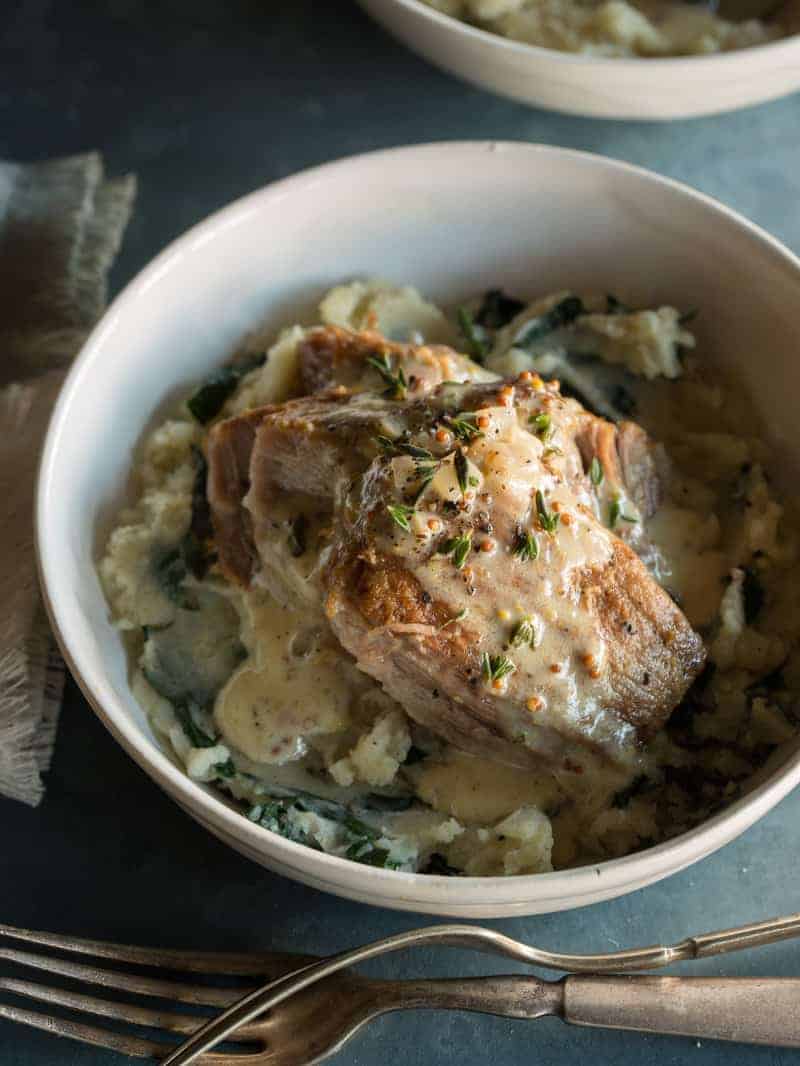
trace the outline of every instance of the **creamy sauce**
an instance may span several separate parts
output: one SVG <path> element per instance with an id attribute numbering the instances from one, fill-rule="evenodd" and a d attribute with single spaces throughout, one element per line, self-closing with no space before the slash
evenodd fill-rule
<path id="1" fill-rule="evenodd" d="M 612 556 L 612 539 L 596 521 L 600 503 L 593 494 L 571 443 L 560 449 L 558 432 L 544 441 L 520 424 L 513 405 L 483 408 L 469 415 L 481 424 L 483 435 L 463 447 L 475 484 L 462 494 L 453 470 L 453 454 L 447 455 L 420 501 L 426 526 L 435 518 L 448 522 L 442 502 L 459 503 L 459 527 L 474 523 L 471 552 L 462 571 L 445 555 L 431 552 L 429 530 L 403 532 L 392 525 L 383 546 L 402 558 L 433 599 L 446 605 L 466 631 L 481 633 L 480 651 L 509 657 L 516 667 L 491 694 L 509 697 L 502 712 L 512 717 L 508 732 L 535 749 L 543 745 L 542 729 L 581 736 L 600 746 L 623 748 L 632 741 L 632 729 L 606 710 L 608 692 L 605 669 L 606 649 L 595 618 L 580 600 L 578 575 L 586 570 L 606 567 Z M 511 558 L 517 522 L 536 537 L 539 555 L 536 563 Z M 410 460 L 396 459 L 393 479 L 400 503 L 407 483 Z M 558 518 L 557 536 L 542 530 L 537 510 L 537 492 L 549 514 Z M 513 634 L 523 621 L 530 621 L 536 633 L 535 642 L 512 647 Z M 558 424 L 552 395 L 542 392 L 542 410 L 553 409 L 553 420 Z M 480 533 L 480 513 L 491 515 L 492 532 Z"/>

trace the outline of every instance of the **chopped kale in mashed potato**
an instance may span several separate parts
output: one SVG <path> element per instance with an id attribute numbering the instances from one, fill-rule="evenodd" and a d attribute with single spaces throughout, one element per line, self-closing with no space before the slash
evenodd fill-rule
<path id="1" fill-rule="evenodd" d="M 98 565 L 114 618 L 131 649 L 134 693 L 147 712 L 155 734 L 191 778 L 223 790 L 253 822 L 300 844 L 369 865 L 389 869 L 482 876 L 528 874 L 621 856 L 681 833 L 736 798 L 778 763 L 798 738 L 800 674 L 800 579 L 797 567 L 798 508 L 772 485 L 772 452 L 755 430 L 747 397 L 703 362 L 683 308 L 633 308 L 616 295 L 559 292 L 526 301 L 495 290 L 446 313 L 411 289 L 370 281 L 335 287 L 320 304 L 319 322 L 425 344 L 450 345 L 482 364 L 475 376 L 534 374 L 561 381 L 562 393 L 575 396 L 587 409 L 614 421 L 633 416 L 661 446 L 669 472 L 661 505 L 645 522 L 633 501 L 607 497 L 609 526 L 645 528 L 651 548 L 644 561 L 704 639 L 708 663 L 670 719 L 628 766 L 589 760 L 571 775 L 508 766 L 459 750 L 419 725 L 353 661 L 307 604 L 323 525 L 287 512 L 278 547 L 284 580 L 279 590 L 255 578 L 248 588 L 225 579 L 218 564 L 204 493 L 204 441 L 209 424 L 300 393 L 295 353 L 307 330 L 299 325 L 249 338 L 236 360 L 197 388 L 144 442 L 136 465 L 133 503 L 120 514 Z M 515 627 L 510 643 L 536 647 L 537 626 L 531 621 Z M 530 536 L 518 545 L 517 559 L 535 561 L 538 542 Z M 591 481 L 599 497 L 609 490 L 599 464 L 592 464 Z M 390 442 L 400 465 L 426 462 Z M 453 474 L 465 490 L 475 474 L 466 463 Z M 475 5 L 452 4 L 453 14 L 480 16 Z M 543 417 L 530 430 L 546 442 L 550 428 Z M 448 429 L 469 439 L 478 428 L 454 423 Z M 501 664 L 490 659 L 488 683 L 500 682 Z M 542 503 L 541 529 L 559 521 Z M 375 389 L 388 387 L 377 367 Z"/>

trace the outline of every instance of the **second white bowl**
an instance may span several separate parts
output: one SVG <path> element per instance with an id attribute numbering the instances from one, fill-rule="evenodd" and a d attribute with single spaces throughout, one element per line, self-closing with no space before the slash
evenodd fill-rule
<path id="1" fill-rule="evenodd" d="M 562 52 L 513 41 L 471 26 L 439 12 L 417 0 L 357 0 L 363 9 L 407 46 L 436 65 L 483 88 L 520 101 L 548 109 L 584 116 L 631 119 L 674 119 L 719 113 L 774 99 L 800 88 L 800 34 L 764 45 L 713 55 L 675 58 L 607 58 Z"/>

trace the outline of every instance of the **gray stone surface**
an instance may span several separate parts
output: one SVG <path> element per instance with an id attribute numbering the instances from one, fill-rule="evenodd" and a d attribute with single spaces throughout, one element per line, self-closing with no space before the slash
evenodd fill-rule
<path id="1" fill-rule="evenodd" d="M 525 109 L 464 86 L 403 51 L 346 0 L 166 0 L 159 4 L 122 0 L 5 0 L 0 35 L 0 157 L 34 159 L 99 147 L 113 171 L 135 170 L 141 181 L 140 203 L 113 281 L 117 289 L 180 231 L 240 194 L 311 164 L 372 148 L 441 139 L 508 138 L 573 146 L 622 158 L 681 179 L 726 202 L 800 251 L 800 151 L 797 97 L 727 116 L 662 125 L 582 120 Z M 70 684 L 46 800 L 35 812 L 1 800 L 0 919 L 9 923 L 144 943 L 330 952 L 425 921 L 336 900 L 268 874 L 229 851 L 186 817 L 123 755 Z M 493 923 L 513 935 L 563 950 L 598 950 L 659 940 L 800 908 L 796 861 L 800 796 L 793 796 L 723 852 L 667 881 L 621 900 L 564 915 Z M 438 1066 L 454 1063 L 552 1066 L 588 1057 L 599 1066 L 637 1059 L 658 1066 L 689 1062 L 704 1066 L 731 1061 L 756 1066 L 797 1061 L 791 1052 L 569 1029 L 552 1020 L 533 1024 L 454 1014 L 393 1016 L 375 1024 L 337 1057 L 340 1064 Z M 0 1066 L 106 1066 L 118 1058 L 0 1022 Z M 800 974 L 800 947 L 783 945 L 695 968 L 704 974 Z M 475 956 L 443 953 L 399 958 L 372 969 L 385 974 L 488 972 L 492 964 Z"/>

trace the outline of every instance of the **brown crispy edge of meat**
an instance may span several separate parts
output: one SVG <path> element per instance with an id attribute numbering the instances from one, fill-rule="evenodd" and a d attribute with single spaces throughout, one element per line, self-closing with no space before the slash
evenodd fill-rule
<path id="1" fill-rule="evenodd" d="M 243 500 L 250 485 L 250 460 L 259 425 L 276 408 L 268 406 L 216 423 L 208 433 L 206 448 L 208 467 L 206 493 L 210 506 L 213 532 L 220 567 L 227 578 L 237 584 L 248 586 L 255 561 L 255 550 Z M 237 442 L 232 436 L 236 431 L 243 434 L 242 441 Z"/>
<path id="2" fill-rule="evenodd" d="M 619 716 L 635 728 L 640 741 L 646 741 L 659 731 L 703 667 L 707 655 L 702 640 L 670 597 L 652 577 L 632 549 L 618 539 L 614 542 L 612 559 L 605 567 L 586 570 L 579 577 L 580 594 L 591 602 L 609 649 L 609 666 L 623 683 L 617 690 L 618 699 L 614 709 Z M 647 651 L 638 680 L 625 684 L 630 676 L 630 665 L 622 653 L 627 638 L 633 638 Z M 653 686 L 650 706 L 638 711 L 632 708 L 632 687 L 636 685 L 636 701 L 641 707 L 641 696 L 650 686 L 649 677 L 664 676 L 663 660 L 668 657 L 673 665 L 667 675 L 667 690 Z M 639 623 L 649 626 L 647 635 L 636 634 L 629 607 L 636 606 Z M 643 572 L 641 581 L 636 573 L 630 575 L 631 569 Z M 664 708 L 659 715 L 655 711 L 662 702 Z M 628 571 L 627 580 L 617 578 Z"/>

